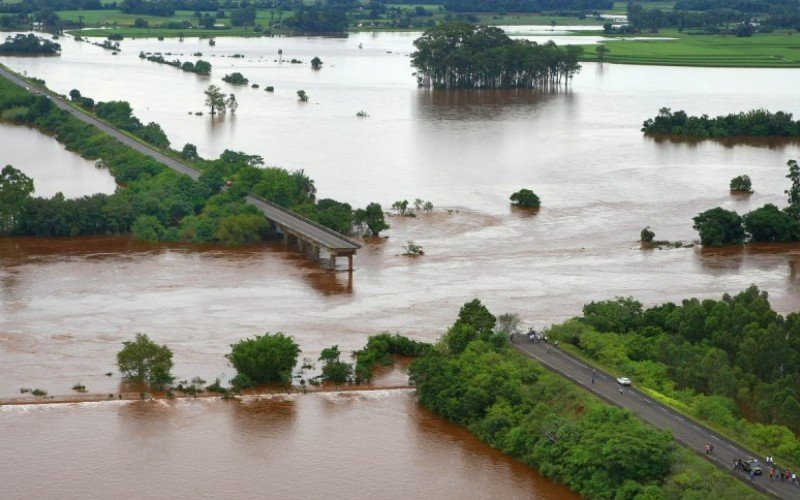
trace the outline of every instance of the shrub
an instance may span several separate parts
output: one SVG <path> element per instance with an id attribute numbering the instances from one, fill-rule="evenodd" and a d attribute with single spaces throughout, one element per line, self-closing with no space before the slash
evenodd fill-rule
<path id="1" fill-rule="evenodd" d="M 735 212 L 726 210 L 722 208 L 717 207 L 698 214 L 694 219 L 694 228 L 700 233 L 701 243 L 705 246 L 721 246 L 744 243 L 745 235 L 742 217 Z"/>
<path id="2" fill-rule="evenodd" d="M 518 206 L 529 208 L 538 208 L 540 205 L 540 199 L 532 190 L 528 189 L 521 189 L 520 191 L 513 193 L 510 197 L 511 202 Z"/>
<path id="3" fill-rule="evenodd" d="M 751 193 L 753 192 L 750 178 L 746 175 L 742 175 L 734 178 L 730 181 L 730 190 L 734 192 Z"/>
<path id="4" fill-rule="evenodd" d="M 643 243 L 652 243 L 655 237 L 655 233 L 650 229 L 650 226 L 648 226 L 643 229 L 642 230 L 640 234 L 640 241 Z"/>
<path id="5" fill-rule="evenodd" d="M 141 333 L 137 333 L 134 341 L 123 342 L 124 347 L 117 355 L 117 365 L 124 376 L 132 380 L 149 384 L 161 389 L 165 384 L 172 382 L 173 378 L 170 372 L 173 365 L 172 358 L 172 351 L 165 345 L 158 345 L 150 340 L 148 336 Z"/>
<path id="6" fill-rule="evenodd" d="M 256 336 L 231 345 L 232 350 L 226 357 L 237 371 L 237 376 L 230 382 L 236 387 L 246 387 L 255 383 L 280 382 L 289 382 L 300 351 L 299 347 L 292 338 L 285 336 L 281 333 L 271 334 L 267 333 L 261 336 Z"/>

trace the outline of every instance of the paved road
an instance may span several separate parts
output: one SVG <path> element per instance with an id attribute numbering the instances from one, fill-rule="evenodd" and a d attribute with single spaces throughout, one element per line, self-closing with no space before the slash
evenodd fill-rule
<path id="1" fill-rule="evenodd" d="M 330 250 L 353 251 L 360 248 L 360 244 L 334 231 L 317 224 L 274 204 L 248 195 L 247 201 L 257 207 L 266 217 L 275 222 L 283 225 Z M 134 140 L 91 115 L 78 110 L 71 106 L 67 102 L 60 100 L 58 94 L 49 91 L 45 91 L 55 105 L 72 114 L 75 118 L 94 126 L 131 148 L 153 158 L 180 173 L 188 175 L 195 180 L 199 177 L 200 172 L 192 167 L 153 148 Z M 29 84 L 0 65 L 0 75 L 23 88 L 30 88 Z"/>
<path id="2" fill-rule="evenodd" d="M 514 344 L 521 352 L 541 362 L 551 370 L 568 378 L 579 385 L 610 403 L 627 409 L 655 427 L 671 431 L 677 441 L 706 458 L 720 468 L 734 474 L 737 478 L 759 490 L 779 498 L 792 499 L 800 499 L 800 486 L 774 479 L 770 480 L 763 462 L 765 457 L 759 457 L 752 452 L 740 447 L 696 422 L 673 411 L 632 387 L 624 388 L 621 394 L 615 377 L 598 370 L 595 377 L 595 384 L 591 382 L 592 368 L 576 358 L 556 348 L 547 349 L 548 345 L 542 342 L 532 343 L 525 340 Z M 758 458 L 766 473 L 751 482 L 745 473 L 733 470 L 733 461 L 738 458 L 743 459 Z M 707 457 L 704 450 L 707 442 L 714 446 L 713 454 Z"/>

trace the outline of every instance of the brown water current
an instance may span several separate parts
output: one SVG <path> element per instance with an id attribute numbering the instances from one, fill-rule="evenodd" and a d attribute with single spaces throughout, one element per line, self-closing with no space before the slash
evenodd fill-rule
<path id="1" fill-rule="evenodd" d="M 462 303 L 478 296 L 494 313 L 518 312 L 528 326 L 542 327 L 578 315 L 585 302 L 630 294 L 648 305 L 695 296 L 708 299 L 755 284 L 769 292 L 774 308 L 785 313 L 800 310 L 800 245 L 773 245 L 707 250 L 698 247 L 647 251 L 638 248 L 639 231 L 649 224 L 659 239 L 694 241 L 691 218 L 716 205 L 742 213 L 767 203 L 785 205 L 786 159 L 800 157 L 796 142 L 673 142 L 642 137 L 640 124 L 664 105 L 693 114 L 716 114 L 759 108 L 800 113 L 800 88 L 797 70 L 682 68 L 586 64 L 567 91 L 430 92 L 416 88 L 408 58 L 415 33 L 356 34 L 346 39 L 299 38 L 219 39 L 215 48 L 200 40 L 123 40 L 120 55 L 64 38 L 60 58 L 0 58 L 0 62 L 41 78 L 60 93 L 76 88 L 97 100 L 127 99 L 143 122 L 160 122 L 176 149 L 191 141 L 204 156 L 215 156 L 227 148 L 263 155 L 267 163 L 308 172 L 320 194 L 358 205 L 422 197 L 440 208 L 417 218 L 391 217 L 388 238 L 365 240 L 353 273 L 328 271 L 279 242 L 240 248 L 141 244 L 126 238 L 0 239 L 0 396 L 16 396 L 20 387 L 37 387 L 63 395 L 78 381 L 97 394 L 121 389 L 114 358 L 122 342 L 142 331 L 173 349 L 177 377 L 227 380 L 234 374 L 223 358 L 232 342 L 253 334 L 280 331 L 293 336 L 309 359 L 335 343 L 346 353 L 361 347 L 369 334 L 394 330 L 418 339 L 435 340 L 454 319 Z M 277 497 L 351 496 L 360 497 L 560 497 L 565 494 L 412 404 L 411 394 L 379 396 L 302 396 L 290 401 L 97 404 L 5 410 L 0 413 L 0 434 L 13 450 L 25 450 L 17 465 L 0 462 L 0 483 L 19 487 L 27 476 L 28 492 L 45 494 L 48 474 L 77 496 L 125 496 L 130 482 L 115 472 L 126 463 L 138 463 L 148 492 L 233 492 L 246 497 L 273 483 Z M 93 165 L 62 150 L 52 156 L 60 166 L 81 160 L 81 172 L 60 181 L 44 172 L 33 176 L 44 194 L 74 186 L 72 197 L 105 190 Z M 171 52 L 184 61 L 199 50 L 214 66 L 211 78 L 138 59 L 139 51 Z M 44 161 L 26 138 L 7 140 L 12 134 L 37 135 L 31 130 L 1 126 L 0 162 Z M 219 119 L 189 114 L 203 109 L 203 91 L 211 82 L 236 95 L 240 110 Z M 511 209 L 507 196 L 523 187 L 532 187 L 544 202 L 536 212 Z M 109 478 L 108 495 L 88 484 L 78 469 L 61 465 L 74 455 L 97 477 Z M 729 195 L 729 179 L 748 173 L 757 192 L 747 198 Z M 239 71 L 262 88 L 234 87 L 219 80 L 230 71 Z M 408 239 L 424 246 L 424 258 L 400 256 Z M 307 64 L 275 63 L 278 49 Z M 312 71 L 306 62 L 316 55 L 325 62 L 321 71 Z M 295 91 L 306 89 L 311 102 L 298 103 Z M 86 428 L 97 429 L 87 441 Z"/>

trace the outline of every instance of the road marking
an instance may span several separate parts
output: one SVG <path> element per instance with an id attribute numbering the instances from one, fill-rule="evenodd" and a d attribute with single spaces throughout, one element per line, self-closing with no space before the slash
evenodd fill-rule
<path id="1" fill-rule="evenodd" d="M 692 423 L 692 427 L 697 430 L 700 431 L 701 429 L 697 426 L 693 424 Z"/>

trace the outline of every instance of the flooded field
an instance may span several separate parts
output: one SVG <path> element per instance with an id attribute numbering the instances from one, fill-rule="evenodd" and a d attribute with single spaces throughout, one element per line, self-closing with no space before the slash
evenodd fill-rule
<path id="1" fill-rule="evenodd" d="M 241 248 L 141 244 L 126 238 L 0 239 L 0 396 L 18 396 L 20 387 L 37 387 L 62 395 L 79 381 L 92 393 L 120 390 L 114 364 L 121 343 L 140 331 L 173 348 L 178 378 L 229 379 L 233 374 L 224 357 L 230 344 L 253 334 L 281 331 L 295 338 L 307 358 L 336 343 L 344 353 L 360 348 L 371 334 L 386 330 L 434 341 L 453 321 L 461 304 L 478 296 L 494 313 L 515 312 L 537 329 L 578 314 L 585 302 L 629 294 L 649 305 L 690 296 L 715 297 L 755 284 L 768 292 L 779 312 L 800 311 L 800 245 L 751 246 L 746 248 L 641 250 L 636 241 L 643 226 L 651 226 L 659 239 L 693 242 L 692 216 L 715 205 L 744 212 L 769 202 L 783 207 L 788 159 L 800 156 L 797 143 L 669 142 L 642 137 L 640 124 L 664 106 L 711 115 L 760 108 L 800 113 L 800 93 L 795 70 L 669 68 L 586 64 L 567 91 L 428 92 L 417 88 L 408 59 L 416 33 L 355 34 L 346 39 L 301 38 L 219 39 L 213 48 L 204 40 L 123 40 L 120 55 L 62 37 L 63 53 L 59 58 L 0 58 L 1 63 L 44 79 L 61 94 L 75 88 L 97 100 L 127 99 L 143 122 L 160 122 L 176 149 L 190 141 L 207 157 L 232 149 L 262 155 L 267 163 L 308 172 L 321 195 L 360 205 L 420 197 L 433 202 L 438 211 L 417 218 L 391 217 L 388 238 L 367 241 L 357 257 L 355 273 L 329 272 L 280 242 Z M 106 496 L 126 496 L 118 456 L 131 457 L 141 468 L 143 495 L 179 491 L 252 493 L 270 483 L 279 498 L 330 493 L 360 497 L 563 497 L 565 493 L 413 405 L 411 393 L 368 399 L 314 395 L 287 402 L 241 403 L 197 402 L 168 405 L 138 403 L 1 410 L 3 441 L 27 451 L 8 477 L 18 486 L 22 470 L 43 493 L 49 476 L 81 498 L 89 486 L 78 470 L 58 467 L 79 449 L 93 477 L 110 477 Z M 1 125 L 0 160 L 28 171 L 46 196 L 60 190 L 73 196 L 114 189 L 91 163 L 61 151 L 55 166 L 31 140 L 61 146 L 34 131 Z M 200 51 L 213 65 L 212 77 L 202 77 L 137 58 L 140 52 L 171 52 L 183 60 Z M 203 91 L 211 82 L 237 95 L 238 113 L 217 118 L 190 114 L 203 109 Z M 507 196 L 523 187 L 531 187 L 544 201 L 536 213 L 511 209 Z M 741 173 L 752 177 L 755 194 L 744 198 L 729 195 L 728 180 Z M 220 77 L 237 70 L 262 88 L 229 86 Z M 414 259 L 399 255 L 408 239 L 424 246 L 426 256 Z M 303 65 L 275 62 L 280 47 L 284 59 L 301 58 Z M 86 444 L 86 424 L 97 430 L 98 439 Z M 325 62 L 316 72 L 306 63 L 315 55 Z M 332 449 L 346 454 L 338 465 L 330 464 Z M 306 89 L 311 102 L 298 103 L 295 91 Z M 78 170 L 60 180 L 67 164 Z M 213 463 L 207 450 L 222 454 Z M 303 480 L 309 489 L 293 490 Z"/>

